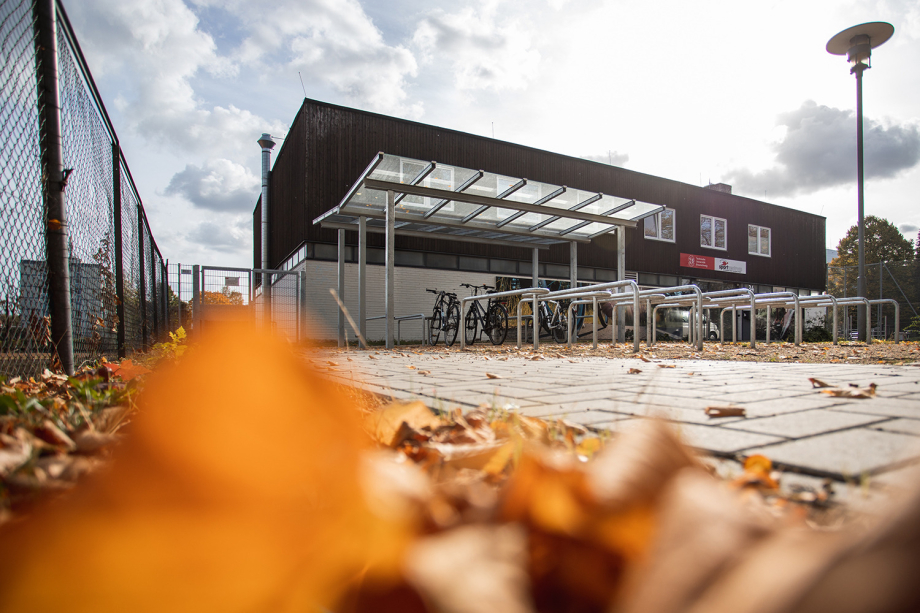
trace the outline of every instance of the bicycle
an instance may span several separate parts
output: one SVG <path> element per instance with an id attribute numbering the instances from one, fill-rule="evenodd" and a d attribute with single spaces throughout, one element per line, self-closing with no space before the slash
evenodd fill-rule
<path id="1" fill-rule="evenodd" d="M 453 345 L 456 339 L 460 323 L 460 311 L 459 302 L 456 294 L 443 291 L 434 290 L 426 288 L 425 290 L 438 296 L 434 306 L 428 332 L 429 345 L 433 346 L 437 343 L 443 330 L 445 335 L 445 344 L 448 348 Z"/>
<path id="2" fill-rule="evenodd" d="M 472 346 L 480 333 L 486 333 L 493 345 L 501 345 L 506 338 L 508 330 L 508 313 L 506 308 L 502 303 L 490 298 L 486 307 L 482 306 L 479 301 L 473 301 L 465 319 L 465 343 Z M 480 286 L 468 284 L 461 284 L 462 287 L 472 288 L 474 297 L 477 293 L 480 288 L 487 293 L 494 292 L 494 287 L 484 285 Z"/>
<path id="3" fill-rule="evenodd" d="M 539 308 L 540 326 L 544 332 L 552 338 L 554 342 L 562 344 L 567 342 L 568 325 L 566 311 L 567 305 L 557 301 L 549 300 L 539 301 Z M 525 329 L 525 334 L 530 334 L 532 327 L 532 325 Z"/>

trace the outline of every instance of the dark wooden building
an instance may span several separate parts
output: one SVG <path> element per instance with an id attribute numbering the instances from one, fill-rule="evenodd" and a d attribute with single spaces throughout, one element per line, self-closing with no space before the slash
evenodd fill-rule
<path id="1" fill-rule="evenodd" d="M 339 203 L 376 153 L 380 152 L 492 172 L 667 206 L 668 210 L 626 231 L 626 276 L 648 286 L 696 282 L 705 287 L 748 285 L 759 291 L 772 291 L 774 287 L 822 291 L 825 286 L 825 218 L 732 194 L 728 186 L 699 187 L 617 167 L 438 127 L 305 99 L 274 161 L 270 182 L 270 266 L 289 269 L 305 259 L 335 260 L 336 231 L 313 225 L 313 220 Z M 397 236 L 397 265 L 474 271 L 502 276 L 530 276 L 531 249 L 525 248 Z M 604 281 L 616 279 L 616 239 L 612 233 L 578 246 L 579 280 Z M 569 246 L 558 245 L 540 253 L 541 277 L 568 279 Z M 254 212 L 254 267 L 261 267 L 261 203 Z M 369 247 L 383 247 L 383 235 L 368 235 Z M 346 243 L 357 244 L 357 233 L 347 232 Z M 368 262 L 376 262 L 375 250 L 370 250 Z"/>

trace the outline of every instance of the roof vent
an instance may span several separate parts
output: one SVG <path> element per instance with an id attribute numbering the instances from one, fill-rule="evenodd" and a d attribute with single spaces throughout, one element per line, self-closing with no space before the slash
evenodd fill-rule
<path id="1" fill-rule="evenodd" d="M 705 187 L 711 190 L 729 194 L 733 193 L 732 192 L 732 188 L 729 184 L 719 183 L 713 184 L 711 183 Z"/>

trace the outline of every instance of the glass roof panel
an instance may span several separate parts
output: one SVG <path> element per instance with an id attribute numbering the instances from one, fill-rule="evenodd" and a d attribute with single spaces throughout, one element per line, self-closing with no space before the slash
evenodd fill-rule
<path id="1" fill-rule="evenodd" d="M 372 163 L 367 174 L 360 177 L 356 186 L 338 206 L 316 220 L 352 224 L 358 216 L 364 214 L 378 217 L 386 211 L 386 191 L 367 188 L 363 183 L 366 178 L 391 183 L 396 186 L 413 184 L 425 188 L 477 197 L 496 198 L 502 194 L 513 208 L 513 203 L 535 204 L 548 210 L 555 209 L 559 214 L 540 213 L 499 206 L 486 206 L 481 202 L 461 202 L 445 196 L 427 196 L 399 193 L 397 205 L 398 220 L 406 230 L 458 236 L 463 235 L 489 240 L 500 239 L 526 243 L 538 242 L 542 244 L 572 240 L 583 240 L 619 221 L 630 221 L 659 208 L 655 205 L 568 187 L 560 194 L 560 186 L 528 179 L 523 186 L 521 178 L 438 163 L 420 160 L 382 153 Z M 610 216 L 611 224 L 585 221 L 566 216 L 572 210 L 587 214 Z M 627 203 L 631 205 L 614 213 L 610 211 Z M 576 228 L 560 236 L 561 231 Z M 579 207 L 590 198 L 595 200 Z M 383 222 L 376 218 L 374 225 Z"/>

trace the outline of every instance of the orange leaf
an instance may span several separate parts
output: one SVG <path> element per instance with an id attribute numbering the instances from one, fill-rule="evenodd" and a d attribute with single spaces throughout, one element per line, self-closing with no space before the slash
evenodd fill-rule
<path id="1" fill-rule="evenodd" d="M 224 328 L 203 338 L 197 352 L 189 352 L 180 366 L 169 365 L 149 377 L 128 437 L 115 449 L 111 465 L 84 482 L 71 496 L 38 510 L 2 535 L 4 556 L 0 556 L 0 610 L 112 612 L 305 610 L 330 606 L 347 579 L 377 560 L 394 570 L 406 530 L 371 513 L 359 480 L 361 450 L 371 447 L 353 403 L 313 371 L 282 341 L 260 337 L 251 328 Z M 255 412 L 266 416 L 261 422 L 252 419 Z"/>
<path id="2" fill-rule="evenodd" d="M 147 374 L 151 372 L 149 369 L 140 364 L 134 364 L 131 359 L 126 359 L 119 363 L 113 373 L 118 376 L 124 381 L 129 381 L 139 376 Z"/>

